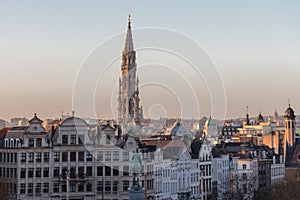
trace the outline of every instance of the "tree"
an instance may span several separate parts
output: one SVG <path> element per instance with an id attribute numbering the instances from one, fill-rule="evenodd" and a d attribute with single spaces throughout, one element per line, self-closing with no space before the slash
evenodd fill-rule
<path id="1" fill-rule="evenodd" d="M 272 186 L 270 192 L 267 193 L 265 199 L 268 200 L 298 200 L 300 196 L 300 184 L 293 184 L 289 182 L 282 182 Z"/>

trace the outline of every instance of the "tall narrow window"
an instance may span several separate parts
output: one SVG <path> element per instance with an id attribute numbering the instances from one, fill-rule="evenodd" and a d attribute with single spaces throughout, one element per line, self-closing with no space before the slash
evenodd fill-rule
<path id="1" fill-rule="evenodd" d="M 49 183 L 44 183 L 43 186 L 43 193 L 48 193 L 49 191 Z"/>
<path id="2" fill-rule="evenodd" d="M 63 145 L 67 145 L 68 143 L 68 135 L 62 135 L 62 143 Z"/>
<path id="3" fill-rule="evenodd" d="M 68 152 L 62 152 L 62 162 L 68 162 Z"/>
<path id="4" fill-rule="evenodd" d="M 76 152 L 70 152 L 70 161 L 76 161 Z"/>
<path id="5" fill-rule="evenodd" d="M 45 163 L 49 162 L 49 152 L 44 152 L 44 156 L 43 160 Z"/>
<path id="6" fill-rule="evenodd" d="M 92 161 L 93 156 L 92 153 L 91 153 L 87 151 L 86 154 L 86 161 Z"/>
<path id="7" fill-rule="evenodd" d="M 60 152 L 54 152 L 54 162 L 59 162 L 60 160 Z"/>
<path id="8" fill-rule="evenodd" d="M 38 178 L 41 177 L 41 168 L 36 168 L 36 176 L 34 176 Z"/>
<path id="9" fill-rule="evenodd" d="M 117 151 L 113 151 L 113 159 L 114 161 L 118 161 L 119 159 L 119 152 Z"/>
<path id="10" fill-rule="evenodd" d="M 22 163 L 26 162 L 26 153 L 21 153 L 21 159 L 20 159 Z"/>
<path id="11" fill-rule="evenodd" d="M 41 147 L 42 145 L 42 138 L 37 138 L 36 141 L 36 147 Z"/>
<path id="12" fill-rule="evenodd" d="M 70 135 L 70 144 L 72 144 L 72 145 L 76 144 L 76 136 L 77 135 L 74 134 Z"/>
<path id="13" fill-rule="evenodd" d="M 34 138 L 28 138 L 28 146 L 30 147 L 34 147 Z"/>
<path id="14" fill-rule="evenodd" d="M 43 177 L 48 178 L 49 176 L 49 168 L 44 168 L 43 173 Z"/>
<path id="15" fill-rule="evenodd" d="M 41 162 L 42 153 L 41 152 L 37 152 L 39 153 L 36 153 L 36 162 L 39 163 Z"/>
<path id="16" fill-rule="evenodd" d="M 28 156 L 28 162 L 34 162 L 34 153 L 29 153 Z"/>
<path id="17" fill-rule="evenodd" d="M 78 161 L 84 161 L 84 152 L 78 152 Z"/>

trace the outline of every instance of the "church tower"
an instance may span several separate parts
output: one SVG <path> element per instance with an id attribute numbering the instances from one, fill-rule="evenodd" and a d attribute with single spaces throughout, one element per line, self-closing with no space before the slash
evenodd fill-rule
<path id="1" fill-rule="evenodd" d="M 292 109 L 290 103 L 289 106 L 285 112 L 284 119 L 284 125 L 285 129 L 286 141 L 287 147 L 293 147 L 293 146 L 295 142 L 296 123 L 295 119 L 296 117 L 294 113 L 294 110 Z"/>
<path id="2" fill-rule="evenodd" d="M 131 29 L 131 18 L 129 14 L 128 21 L 127 31 L 124 48 L 122 52 L 121 75 L 119 79 L 118 105 L 117 121 L 120 125 L 127 126 L 128 124 L 133 125 L 140 125 L 141 121 L 140 117 L 141 117 L 140 101 L 139 96 L 138 81 L 137 74 L 136 53 L 134 49 L 132 34 Z"/>

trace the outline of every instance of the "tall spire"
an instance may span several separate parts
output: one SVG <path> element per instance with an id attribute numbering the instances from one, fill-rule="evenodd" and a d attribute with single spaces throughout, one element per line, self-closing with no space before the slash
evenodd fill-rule
<path id="1" fill-rule="evenodd" d="M 124 52 L 128 52 L 127 53 L 132 51 L 134 50 L 133 43 L 132 35 L 131 30 L 131 15 L 129 15 L 128 18 L 128 22 L 127 31 L 125 43 L 124 50 Z"/>

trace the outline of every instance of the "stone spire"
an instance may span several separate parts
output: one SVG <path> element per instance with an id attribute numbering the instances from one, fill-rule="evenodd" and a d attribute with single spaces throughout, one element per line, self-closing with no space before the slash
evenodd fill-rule
<path id="1" fill-rule="evenodd" d="M 246 125 L 250 125 L 249 113 L 248 112 L 248 105 L 246 108 Z"/>
<path id="2" fill-rule="evenodd" d="M 123 51 L 128 53 L 129 52 L 134 51 L 133 41 L 132 37 L 131 28 L 131 17 L 129 14 L 128 18 L 128 22 L 127 31 L 125 43 L 124 49 Z"/>

